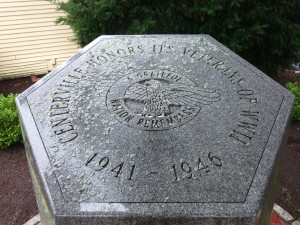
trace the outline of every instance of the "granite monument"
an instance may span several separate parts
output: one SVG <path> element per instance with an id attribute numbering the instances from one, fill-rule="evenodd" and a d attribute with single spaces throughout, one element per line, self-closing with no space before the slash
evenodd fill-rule
<path id="1" fill-rule="evenodd" d="M 142 36 L 102 36 L 91 43 L 20 95 L 17 101 L 31 174 L 43 225 L 99 224 L 112 225 L 163 225 L 268 225 L 274 199 L 276 180 L 284 147 L 287 128 L 293 104 L 293 95 L 267 76 L 208 35 L 146 35 Z"/>

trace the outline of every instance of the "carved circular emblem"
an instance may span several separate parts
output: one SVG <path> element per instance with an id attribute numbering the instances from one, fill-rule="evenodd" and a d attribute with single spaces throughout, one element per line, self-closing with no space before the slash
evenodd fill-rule
<path id="1" fill-rule="evenodd" d="M 120 79 L 112 85 L 107 94 L 106 99 L 106 103 L 108 108 L 115 116 L 117 120 L 131 127 L 149 131 L 156 130 L 162 130 L 171 129 L 182 125 L 193 119 L 199 112 L 203 106 L 211 104 L 220 99 L 220 95 L 216 91 L 205 88 L 199 88 L 196 83 L 184 76 L 165 70 L 145 70 L 124 77 Z"/>

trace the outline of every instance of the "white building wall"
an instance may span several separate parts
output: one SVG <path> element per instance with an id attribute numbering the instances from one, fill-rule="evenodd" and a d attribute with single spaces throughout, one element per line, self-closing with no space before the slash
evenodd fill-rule
<path id="1" fill-rule="evenodd" d="M 78 51 L 79 47 L 72 41 L 73 35 L 72 31 L 68 26 L 62 25 L 56 25 L 55 20 L 64 13 L 60 11 L 56 11 L 56 5 L 46 0 L 0 0 L 0 80 L 4 79 L 36 75 L 45 74 L 64 61 Z"/>

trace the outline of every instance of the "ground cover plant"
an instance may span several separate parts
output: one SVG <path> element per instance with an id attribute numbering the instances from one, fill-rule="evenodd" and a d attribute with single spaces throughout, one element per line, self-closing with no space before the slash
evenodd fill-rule
<path id="1" fill-rule="evenodd" d="M 22 138 L 21 130 L 16 106 L 15 101 L 15 97 L 18 95 L 11 94 L 6 97 L 5 98 L 3 94 L 0 94 L 0 149 L 3 149 L 8 147 L 16 143 L 21 142 Z"/>
<path id="2" fill-rule="evenodd" d="M 294 109 L 293 107 L 292 119 L 300 121 L 300 85 L 296 83 L 289 82 L 285 85 L 288 90 L 292 92 L 295 96 Z"/>

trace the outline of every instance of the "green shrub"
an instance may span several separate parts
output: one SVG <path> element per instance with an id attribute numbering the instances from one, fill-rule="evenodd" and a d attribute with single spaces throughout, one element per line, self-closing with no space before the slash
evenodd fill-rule
<path id="1" fill-rule="evenodd" d="M 11 94 L 6 97 L 4 97 L 1 93 L 0 95 L 0 149 L 8 148 L 11 145 L 22 141 L 22 137 L 21 130 L 18 118 L 17 107 L 16 109 L 15 99 L 16 95 Z"/>
<path id="2" fill-rule="evenodd" d="M 70 0 L 67 2 L 58 3 L 58 9 L 66 12 L 66 16 L 58 19 L 57 23 L 68 24 L 74 30 L 76 38 L 75 39 L 79 45 L 84 46 L 100 35 L 105 34 L 204 34 L 209 34 L 247 60 L 268 74 L 273 75 L 280 68 L 285 68 L 293 62 L 297 61 L 299 57 L 300 43 L 300 0 L 277 0 L 271 1 L 257 0 L 180 0 Z"/>
<path id="3" fill-rule="evenodd" d="M 299 120 L 300 122 L 300 88 L 299 84 L 295 84 L 290 82 L 285 85 L 287 89 L 291 91 L 295 96 L 295 101 L 292 115 L 292 119 L 295 120 Z"/>

